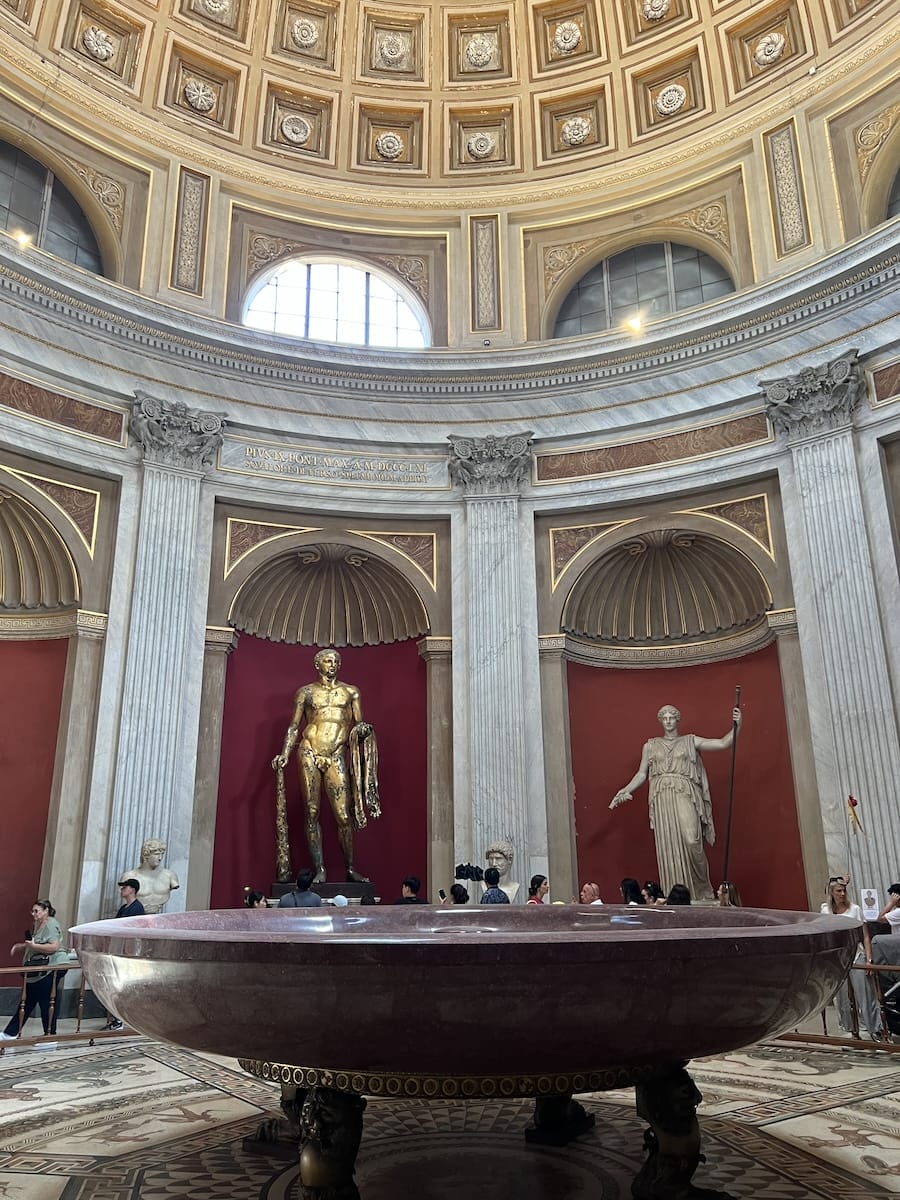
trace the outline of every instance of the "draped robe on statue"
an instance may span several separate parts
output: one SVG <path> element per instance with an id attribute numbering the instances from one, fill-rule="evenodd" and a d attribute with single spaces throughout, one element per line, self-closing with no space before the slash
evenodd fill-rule
<path id="1" fill-rule="evenodd" d="M 710 901 L 714 899 L 703 843 L 715 844 L 715 832 L 707 776 L 692 734 L 669 739 L 661 737 L 651 738 L 646 746 L 649 766 L 649 806 L 650 826 L 654 833 L 660 882 L 667 893 L 676 882 L 686 884 L 694 901 Z"/>

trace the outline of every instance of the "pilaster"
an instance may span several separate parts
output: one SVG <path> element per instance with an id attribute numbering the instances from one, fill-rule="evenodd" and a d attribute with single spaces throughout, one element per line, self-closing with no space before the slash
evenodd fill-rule
<path id="1" fill-rule="evenodd" d="M 539 642 L 541 698 L 549 869 L 548 873 L 553 893 L 559 897 L 569 897 L 579 893 L 575 830 L 574 799 L 574 783 L 572 775 L 565 634 L 541 635 Z"/>
<path id="2" fill-rule="evenodd" d="M 201 483 L 207 466 L 222 441 L 223 420 L 219 415 L 191 410 L 186 405 L 158 400 L 140 393 L 131 420 L 132 437 L 143 451 L 143 472 L 134 575 L 112 808 L 106 884 L 111 898 L 117 873 L 133 865 L 143 840 L 153 835 L 168 842 L 168 862 L 181 878 L 187 878 L 188 838 L 192 816 L 199 695 L 190 683 L 200 672 L 200 631 L 193 628 L 199 590 L 206 587 L 208 564 L 196 551 L 200 530 Z"/>
<path id="3" fill-rule="evenodd" d="M 764 385 L 769 418 L 790 449 L 796 484 L 793 500 L 799 510 L 792 515 L 803 532 L 809 576 L 805 605 L 798 604 L 798 622 L 805 663 L 821 663 L 821 679 L 807 674 L 807 689 L 821 691 L 825 704 L 810 705 L 812 740 L 829 868 L 850 871 L 860 885 L 884 886 L 893 879 L 900 850 L 900 817 L 895 798 L 896 779 L 900 778 L 900 745 L 855 452 L 853 414 L 865 389 L 865 381 L 854 351 L 825 365 Z M 847 817 L 847 796 L 851 793 L 860 801 L 859 814 L 867 836 L 851 833 Z"/>
<path id="4" fill-rule="evenodd" d="M 454 875 L 453 728 L 453 713 L 452 639 L 448 637 L 426 637 L 418 642 L 419 653 L 427 667 L 427 711 L 428 763 L 427 767 L 428 813 L 428 893 L 436 903 L 437 889 L 452 882 Z"/>

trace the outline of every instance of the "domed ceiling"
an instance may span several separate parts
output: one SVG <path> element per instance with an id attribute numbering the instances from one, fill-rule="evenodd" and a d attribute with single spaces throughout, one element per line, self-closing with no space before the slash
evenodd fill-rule
<path id="1" fill-rule="evenodd" d="M 87 0 L 0 0 L 1 29 L 13 33 L 0 55 L 45 88 L 41 103 L 62 104 L 103 118 L 110 135 L 141 140 L 169 154 L 187 139 L 210 148 L 225 174 L 234 155 L 255 161 L 247 179 L 268 168 L 291 171 L 301 190 L 363 180 L 368 189 L 401 186 L 408 204 L 423 204 L 432 188 L 441 188 L 443 203 L 470 203 L 471 188 L 503 186 L 526 195 L 550 194 L 560 177 L 591 180 L 623 167 L 645 177 L 648 151 L 658 172 L 727 146 L 782 111 L 787 119 L 796 103 L 863 62 L 888 0 L 783 0 L 749 5 L 742 0 L 519 0 L 485 4 L 350 0 L 164 0 L 121 4 Z"/>

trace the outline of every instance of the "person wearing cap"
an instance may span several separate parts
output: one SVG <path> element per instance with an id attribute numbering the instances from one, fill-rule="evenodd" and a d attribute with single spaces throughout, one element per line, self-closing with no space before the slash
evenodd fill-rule
<path id="1" fill-rule="evenodd" d="M 136 898 L 140 888 L 139 880 L 131 877 L 119 881 L 118 885 L 122 903 L 115 915 L 118 918 L 145 915 L 145 910 L 141 901 Z"/>

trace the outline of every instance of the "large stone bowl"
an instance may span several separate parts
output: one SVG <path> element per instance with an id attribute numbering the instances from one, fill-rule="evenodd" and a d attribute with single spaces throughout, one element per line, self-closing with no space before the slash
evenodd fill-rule
<path id="1" fill-rule="evenodd" d="M 127 918 L 82 925 L 71 931 L 86 976 L 102 1002 L 138 1031 L 196 1050 L 334 1071 L 443 1077 L 569 1074 L 615 1067 L 634 1068 L 731 1051 L 788 1029 L 823 1007 L 845 977 L 860 939 L 860 927 L 844 918 L 797 912 L 708 907 L 644 908 L 613 906 L 441 907 L 414 906 L 210 911 Z"/>

